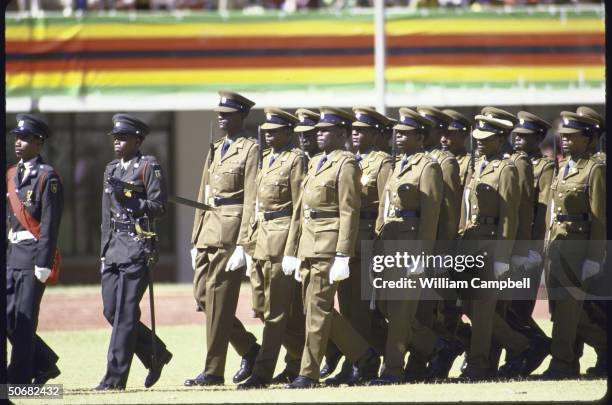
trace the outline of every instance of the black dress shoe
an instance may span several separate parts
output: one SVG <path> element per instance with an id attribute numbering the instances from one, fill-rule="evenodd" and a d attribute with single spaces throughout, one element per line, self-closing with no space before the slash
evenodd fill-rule
<path id="1" fill-rule="evenodd" d="M 520 372 L 520 376 L 528 376 L 540 366 L 546 357 L 550 354 L 551 339 L 546 337 L 544 338 L 536 338 L 531 342 L 530 347 L 524 354 L 524 362 Z"/>
<path id="2" fill-rule="evenodd" d="M 491 378 L 491 374 L 487 371 L 473 368 L 468 365 L 464 370 L 460 376 L 458 377 L 458 381 L 465 382 L 473 382 L 489 380 Z"/>
<path id="3" fill-rule="evenodd" d="M 162 370 L 165 365 L 169 363 L 173 356 L 168 350 L 163 358 L 164 359 L 159 360 L 155 366 L 150 369 L 148 375 L 146 376 L 144 384 L 145 388 L 149 388 L 155 384 L 159 379 L 161 375 Z"/>
<path id="4" fill-rule="evenodd" d="M 323 367 L 320 371 L 320 378 L 325 378 L 331 375 L 335 370 L 342 356 L 340 353 L 338 356 L 330 356 L 326 355 L 325 358 L 325 363 Z"/>
<path id="5" fill-rule="evenodd" d="M 427 367 L 427 359 L 419 355 L 414 353 L 410 353 L 408 360 L 404 369 L 404 378 L 406 382 L 412 383 L 421 382 L 427 380 L 429 375 Z"/>
<path id="6" fill-rule="evenodd" d="M 253 367 L 261 346 L 259 344 L 255 343 L 247 353 L 242 357 L 241 364 L 239 370 L 235 374 L 232 379 L 234 383 L 239 383 L 244 381 L 251 376 Z"/>
<path id="7" fill-rule="evenodd" d="M 333 377 L 328 378 L 323 382 L 327 386 L 338 386 L 342 384 L 347 384 L 351 378 L 353 374 L 353 364 L 346 358 L 341 368 L 340 372 Z"/>
<path id="8" fill-rule="evenodd" d="M 384 374 L 377 378 L 370 381 L 369 381 L 368 385 L 371 386 L 379 386 L 386 385 L 401 384 L 404 382 L 402 378 L 399 377 L 386 374 Z"/>
<path id="9" fill-rule="evenodd" d="M 125 386 L 110 384 L 101 382 L 99 385 L 94 388 L 94 390 L 99 391 L 105 391 L 120 390 L 124 390 Z"/>
<path id="10" fill-rule="evenodd" d="M 294 381 L 286 386 L 286 388 L 293 389 L 295 389 L 314 388 L 318 386 L 318 381 L 312 379 L 304 376 L 298 375 Z"/>
<path id="11" fill-rule="evenodd" d="M 579 374 L 574 372 L 563 371 L 556 369 L 551 369 L 549 368 L 541 375 L 539 379 L 542 380 L 554 381 L 558 380 L 577 379 L 579 378 Z"/>
<path id="12" fill-rule="evenodd" d="M 597 379 L 602 378 L 606 379 L 608 375 L 608 371 L 607 367 L 601 366 L 597 366 L 597 365 L 593 367 L 589 367 L 586 371 L 587 376 L 591 378 L 595 378 Z"/>
<path id="13" fill-rule="evenodd" d="M 433 356 L 432 357 L 427 368 L 427 377 L 433 379 L 439 380 L 448 378 L 448 375 L 456 358 L 463 353 L 464 349 L 463 345 L 458 339 L 452 340 L 439 338 L 436 343 Z"/>
<path id="14" fill-rule="evenodd" d="M 514 379 L 520 376 L 524 365 L 525 360 L 524 356 L 521 355 L 516 358 L 511 360 L 506 361 L 506 363 L 499 368 L 497 372 L 496 377 L 502 380 Z"/>
<path id="15" fill-rule="evenodd" d="M 50 379 L 53 379 L 57 377 L 61 374 L 61 372 L 57 366 L 53 364 L 53 368 L 52 368 L 41 373 L 34 377 L 32 382 L 33 384 L 42 385 L 46 384 Z"/>
<path id="16" fill-rule="evenodd" d="M 271 384 L 278 384 L 289 383 L 293 382 L 298 375 L 297 373 L 290 371 L 286 368 L 280 373 L 271 380 Z"/>
<path id="17" fill-rule="evenodd" d="M 193 379 L 189 379 L 185 380 L 184 385 L 189 387 L 192 386 L 217 386 L 224 385 L 224 378 L 222 377 L 204 374 L 205 373 L 201 373 Z"/>
<path id="18" fill-rule="evenodd" d="M 358 361 L 356 366 L 353 370 L 353 373 L 348 382 L 348 386 L 365 385 L 371 380 L 377 378 L 381 362 L 379 356 L 373 348 L 369 348 L 365 355 Z"/>
<path id="19" fill-rule="evenodd" d="M 269 382 L 266 381 L 260 377 L 254 374 L 253 374 L 243 383 L 238 385 L 237 388 L 238 390 L 251 389 L 257 389 L 266 388 L 269 386 Z"/>

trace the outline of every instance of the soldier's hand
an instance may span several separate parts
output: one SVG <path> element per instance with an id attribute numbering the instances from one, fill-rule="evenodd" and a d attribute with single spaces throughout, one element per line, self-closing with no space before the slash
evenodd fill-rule
<path id="1" fill-rule="evenodd" d="M 41 283 L 45 283 L 49 276 L 51 272 L 51 268 L 44 268 L 36 266 L 35 267 L 35 275 L 36 277 Z"/>
<path id="2" fill-rule="evenodd" d="M 596 275 L 600 272 L 601 267 L 599 263 L 596 262 L 589 259 L 586 259 L 583 264 L 582 267 L 582 281 L 584 281 Z"/>
<path id="3" fill-rule="evenodd" d="M 419 275 L 423 273 L 424 272 L 424 268 L 420 260 L 416 266 L 413 264 L 412 266 L 407 268 L 407 276 L 409 276 L 413 274 L 415 275 Z"/>
<path id="4" fill-rule="evenodd" d="M 330 284 L 336 281 L 340 281 L 348 278 L 350 274 L 349 263 L 349 256 L 336 256 L 330 270 Z"/>
<path id="5" fill-rule="evenodd" d="M 237 245 L 229 259 L 226 265 L 225 271 L 233 271 L 245 265 L 246 260 L 244 251 L 243 246 Z"/>
<path id="6" fill-rule="evenodd" d="M 494 262 L 494 266 L 493 271 L 494 269 L 494 275 L 496 279 L 500 279 L 503 275 L 509 271 L 509 265 L 508 263 L 498 262 Z"/>
<path id="7" fill-rule="evenodd" d="M 290 275 L 297 269 L 299 268 L 300 261 L 297 257 L 291 256 L 284 256 L 281 263 L 284 274 L 289 276 Z"/>
<path id="8" fill-rule="evenodd" d="M 197 249 L 198 248 L 194 247 L 190 250 L 191 262 L 191 264 L 194 271 L 196 270 L 196 261 Z"/>
<path id="9" fill-rule="evenodd" d="M 520 268 L 524 266 L 528 263 L 529 259 L 528 257 L 516 255 L 512 255 L 510 260 L 512 267 L 516 269 Z"/>

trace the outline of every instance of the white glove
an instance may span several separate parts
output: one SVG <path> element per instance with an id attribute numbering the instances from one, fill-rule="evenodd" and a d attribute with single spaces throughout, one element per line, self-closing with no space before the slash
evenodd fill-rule
<path id="1" fill-rule="evenodd" d="M 291 256 L 284 256 L 282 260 L 282 269 L 285 275 L 290 275 L 295 272 L 294 271 L 294 270 L 299 269 L 300 261 L 297 257 Z"/>
<path id="2" fill-rule="evenodd" d="M 245 252 L 244 254 L 245 258 L 246 266 L 245 275 L 250 278 L 250 274 L 252 266 L 253 261 L 252 256 L 251 256 Z"/>
<path id="3" fill-rule="evenodd" d="M 498 262 L 494 262 L 494 275 L 496 279 L 500 279 L 509 269 L 509 265 L 508 263 Z"/>
<path id="4" fill-rule="evenodd" d="M 537 268 L 538 267 L 542 264 L 542 256 L 537 251 L 533 250 L 529 250 L 528 256 L 528 260 L 525 265 L 528 270 L 532 270 Z"/>
<path id="5" fill-rule="evenodd" d="M 340 281 L 348 278 L 350 274 L 349 263 L 349 257 L 345 256 L 336 256 L 332 265 L 329 276 L 330 283 L 333 283 L 335 281 Z"/>
<path id="6" fill-rule="evenodd" d="M 596 275 L 600 272 L 601 267 L 599 263 L 592 261 L 593 260 L 586 259 L 583 264 L 582 267 L 582 281 L 586 281 L 585 280 Z"/>
<path id="7" fill-rule="evenodd" d="M 513 268 L 517 269 L 524 266 L 528 263 L 529 259 L 528 257 L 522 256 L 515 255 L 511 256 L 510 262 Z"/>
<path id="8" fill-rule="evenodd" d="M 294 275 L 294 279 L 299 283 L 301 283 L 302 282 L 300 274 L 300 269 L 299 264 L 295 269 L 293 273 Z"/>
<path id="9" fill-rule="evenodd" d="M 424 267 L 423 267 L 421 262 L 419 261 L 418 265 L 416 266 L 413 265 L 407 268 L 407 275 L 408 277 L 412 275 L 419 275 L 423 273 L 424 271 Z"/>
<path id="10" fill-rule="evenodd" d="M 225 271 L 233 271 L 245 265 L 246 261 L 245 257 L 245 253 L 243 247 L 239 245 L 237 245 L 234 250 L 231 256 L 226 265 Z"/>
<path id="11" fill-rule="evenodd" d="M 196 270 L 196 261 L 197 249 L 198 248 L 194 247 L 190 250 L 191 262 L 191 264 L 194 271 Z"/>
<path id="12" fill-rule="evenodd" d="M 52 269 L 35 266 L 35 270 L 34 268 L 36 278 L 42 283 L 45 283 L 49 276 L 51 272 L 51 270 Z"/>

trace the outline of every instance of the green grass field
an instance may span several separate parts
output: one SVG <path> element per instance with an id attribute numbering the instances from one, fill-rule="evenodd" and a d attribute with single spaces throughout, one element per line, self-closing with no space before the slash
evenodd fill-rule
<path id="1" fill-rule="evenodd" d="M 80 404 L 89 403 L 119 404 L 124 403 L 195 403 L 302 402 L 322 403 L 337 402 L 424 402 L 447 401 L 456 402 L 471 401 L 544 401 L 549 400 L 570 401 L 593 400 L 600 398 L 605 394 L 606 384 L 604 380 L 553 382 L 523 381 L 519 382 L 464 384 L 455 383 L 441 384 L 411 384 L 387 387 L 362 387 L 324 388 L 308 390 L 287 390 L 281 386 L 263 390 L 237 391 L 230 378 L 239 366 L 240 359 L 230 346 L 226 371 L 226 386 L 219 388 L 183 388 L 184 379 L 198 374 L 203 367 L 205 348 L 205 331 L 203 326 L 168 326 L 159 328 L 159 333 L 174 355 L 172 362 L 166 367 L 160 380 L 153 388 L 146 390 L 142 385 L 147 372 L 135 356 L 126 392 L 97 393 L 91 389 L 97 385 L 105 370 L 106 351 L 110 335 L 110 327 L 105 329 L 73 332 L 42 332 L 41 336 L 56 350 L 60 357 L 61 376 L 50 382 L 64 385 L 64 396 L 60 403 Z M 588 347 L 582 360 L 582 371 L 595 363 L 595 353 Z M 15 403 L 41 403 L 39 399 L 16 400 Z M 459 359 L 450 375 L 458 375 Z M 256 335 L 261 336 L 261 327 L 251 328 Z M 544 329 L 550 332 L 550 322 L 542 322 Z M 536 373 L 542 372 L 548 364 L 546 360 Z M 278 372 L 283 366 L 282 361 L 277 368 Z"/>

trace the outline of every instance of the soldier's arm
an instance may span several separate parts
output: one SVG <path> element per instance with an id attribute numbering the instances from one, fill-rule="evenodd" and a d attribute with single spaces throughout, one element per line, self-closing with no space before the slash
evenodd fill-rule
<path id="1" fill-rule="evenodd" d="M 346 159 L 341 164 L 337 185 L 338 189 L 339 213 L 339 231 L 336 252 L 349 256 L 353 256 L 357 233 L 361 201 L 360 197 L 361 185 L 360 181 L 361 171 L 354 159 Z"/>
<path id="2" fill-rule="evenodd" d="M 256 178 L 258 166 L 258 152 L 259 148 L 257 144 L 253 144 L 247 153 L 245 165 L 244 181 L 243 206 L 240 229 L 238 234 L 237 245 L 241 245 L 248 242 L 248 232 L 250 219 L 253 214 L 255 204 L 257 187 L 256 182 Z"/>
<path id="3" fill-rule="evenodd" d="M 51 268 L 54 250 L 56 246 L 62 214 L 64 201 L 62 184 L 58 175 L 54 172 L 49 172 L 43 181 L 41 198 L 42 204 L 40 223 L 40 237 L 37 246 L 35 265 L 44 268 Z"/>
<path id="4" fill-rule="evenodd" d="M 606 246 L 606 191 L 605 166 L 598 163 L 592 170 L 589 179 L 589 199 L 591 222 L 587 258 L 596 262 L 601 263 L 602 262 Z"/>
<path id="5" fill-rule="evenodd" d="M 377 177 L 377 188 L 379 204 L 379 210 L 375 226 L 376 231 L 381 228 L 384 222 L 384 211 L 385 189 L 387 181 L 390 176 L 391 172 L 391 163 L 390 159 L 385 159 L 382 163 L 379 171 Z"/>
<path id="6" fill-rule="evenodd" d="M 303 156 L 298 156 L 292 163 L 290 179 L 290 188 L 291 192 L 293 213 L 291 219 L 290 226 L 285 247 L 284 256 L 296 256 L 300 222 L 301 220 L 301 186 L 304 175 L 303 164 Z"/>
<path id="7" fill-rule="evenodd" d="M 554 167 L 553 163 L 547 163 L 543 168 L 538 181 L 538 188 L 539 192 L 537 197 L 537 201 L 535 211 L 534 224 L 532 238 L 536 243 L 537 249 L 541 254 L 542 248 L 542 241 L 544 240 L 546 229 L 546 219 L 549 201 L 550 201 L 551 193 L 550 189 L 552 182 Z"/>
<path id="8" fill-rule="evenodd" d="M 471 183 L 473 174 L 470 165 L 468 169 L 466 177 L 466 181 L 462 190 L 460 194 L 460 211 L 458 227 L 458 236 L 462 235 L 466 226 L 468 220 L 469 210 L 469 200 L 466 204 L 466 198 L 466 194 L 469 190 L 470 183 Z"/>
<path id="9" fill-rule="evenodd" d="M 435 241 L 437 232 L 438 224 L 443 198 L 444 189 L 443 174 L 440 165 L 434 162 L 430 162 L 424 168 L 419 182 L 420 198 L 420 208 L 418 234 L 417 239 L 423 241 Z M 433 248 L 433 243 L 423 245 L 423 250 L 425 254 L 430 253 Z"/>
<path id="10" fill-rule="evenodd" d="M 516 239 L 523 241 L 530 240 L 532 235 L 532 227 L 534 212 L 534 191 L 533 166 L 531 162 L 527 157 L 521 156 L 515 163 L 517 169 L 519 186 L 520 199 L 519 212 L 519 222 L 517 232 Z M 528 256 L 528 247 L 524 243 L 520 243 L 515 254 L 522 256 Z"/>
<path id="11" fill-rule="evenodd" d="M 139 217 L 145 214 L 152 219 L 161 217 L 165 214 L 167 207 L 167 202 L 168 194 L 164 174 L 160 164 L 157 160 L 152 159 L 143 167 L 144 173 L 143 172 L 146 194 L 146 199 L 138 199 L 138 206 L 134 213 L 135 216 Z"/>
<path id="12" fill-rule="evenodd" d="M 104 257 L 105 253 L 104 249 L 105 249 L 109 235 L 110 231 L 110 208 L 111 204 L 110 199 L 110 194 L 105 191 L 107 186 L 106 181 L 109 174 L 106 168 L 104 175 L 102 189 L 101 219 L 102 220 L 101 227 L 101 242 L 100 257 Z"/>
<path id="13" fill-rule="evenodd" d="M 461 190 L 461 181 L 459 173 L 460 169 L 456 159 L 447 159 L 443 162 L 442 175 L 445 189 L 443 202 L 448 214 L 448 223 L 446 226 L 450 233 L 446 235 L 438 235 L 438 239 L 451 240 L 455 238 L 456 236 L 460 220 L 461 199 L 462 195 Z"/>
<path id="14" fill-rule="evenodd" d="M 208 183 L 209 165 L 211 151 L 209 151 L 206 157 L 202 173 L 201 181 L 198 193 L 197 202 L 208 203 L 205 199 L 205 188 Z M 196 209 L 195 211 L 193 228 L 192 231 L 191 243 L 194 244 L 197 242 L 203 219 L 205 211 L 204 210 Z"/>
<path id="15" fill-rule="evenodd" d="M 516 237 L 518 226 L 518 212 L 520 200 L 517 168 L 513 165 L 506 164 L 501 170 L 499 178 L 499 214 L 498 239 L 505 241 L 513 241 Z M 505 242 L 496 252 L 495 261 L 509 263 L 513 242 Z"/>

